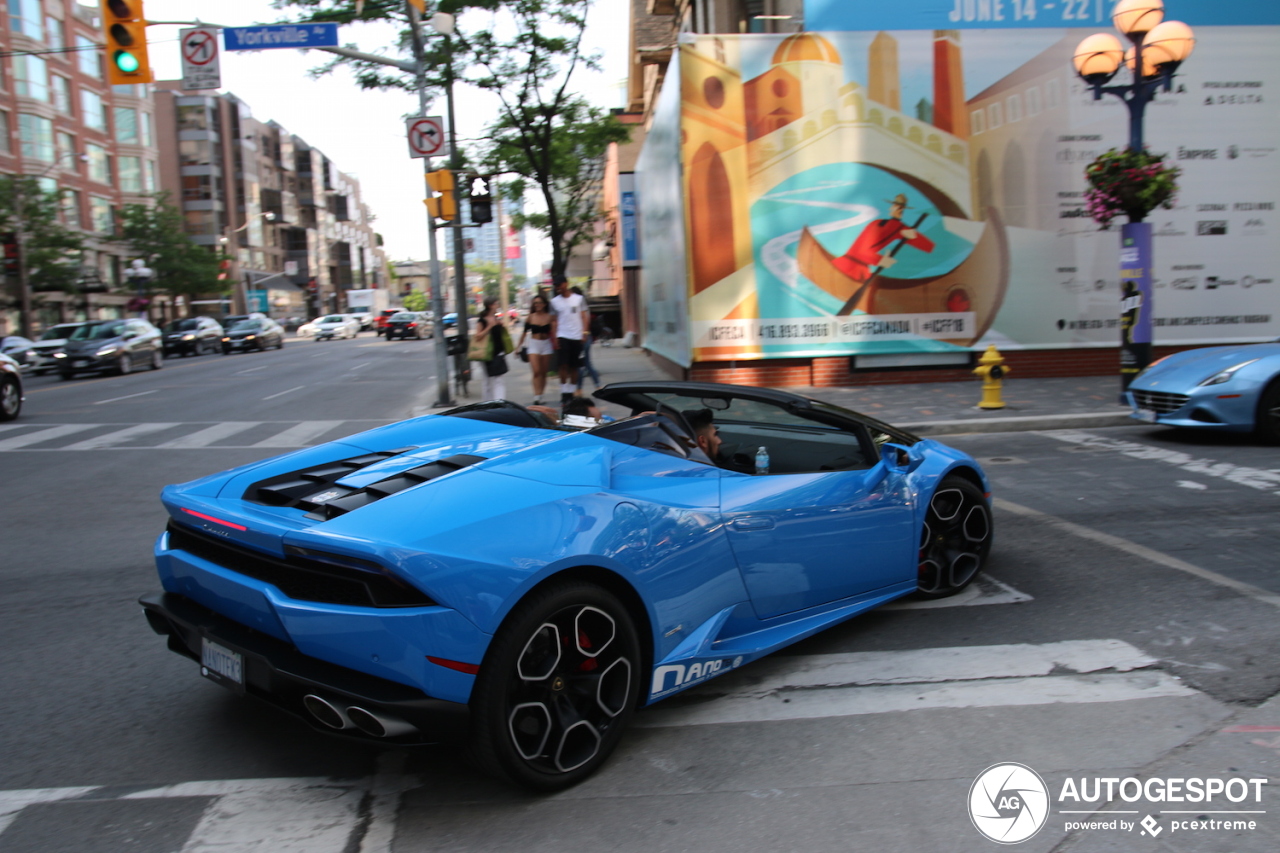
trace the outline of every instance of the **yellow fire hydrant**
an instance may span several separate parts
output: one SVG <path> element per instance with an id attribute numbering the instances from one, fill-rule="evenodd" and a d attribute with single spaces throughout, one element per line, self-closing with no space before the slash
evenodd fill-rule
<path id="1" fill-rule="evenodd" d="M 984 409 L 1001 409 L 1005 407 L 1002 395 L 1003 378 L 1011 371 L 1005 364 L 1005 360 L 994 345 L 990 345 L 979 360 L 979 366 L 971 372 L 983 378 L 982 397 L 977 407 Z"/>

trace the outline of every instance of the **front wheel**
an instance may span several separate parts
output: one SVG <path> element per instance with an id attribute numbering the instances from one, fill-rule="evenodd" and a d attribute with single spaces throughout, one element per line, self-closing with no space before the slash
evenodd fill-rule
<path id="1" fill-rule="evenodd" d="M 958 476 L 948 476 L 942 480 L 931 498 L 920 538 L 918 562 L 918 597 L 932 599 L 941 598 L 958 593 L 969 584 L 985 564 L 993 539 L 993 524 L 989 505 L 981 490 L 970 481 Z"/>
<path id="2" fill-rule="evenodd" d="M 12 377 L 5 377 L 0 382 L 0 421 L 10 421 L 16 419 L 20 413 L 23 402 L 18 380 Z"/>
<path id="3" fill-rule="evenodd" d="M 126 352 L 121 355 L 118 364 L 118 373 L 121 375 L 127 375 L 131 373 L 133 367 L 131 354 Z"/>
<path id="4" fill-rule="evenodd" d="M 153 370 L 158 370 L 162 368 L 163 364 L 163 357 L 161 351 L 157 350 L 153 350 L 151 360 L 150 368 Z"/>
<path id="5" fill-rule="evenodd" d="M 471 698 L 473 756 L 484 769 L 535 791 L 555 791 L 575 784 L 596 772 L 617 745 L 636 705 L 642 676 L 639 640 L 631 617 L 616 596 L 591 583 L 567 581 L 533 592 L 513 610 L 495 636 L 482 664 Z"/>
<path id="6" fill-rule="evenodd" d="M 1277 379 L 1264 391 L 1260 398 L 1256 421 L 1256 430 L 1262 438 L 1275 444 L 1280 444 L 1280 379 Z"/>

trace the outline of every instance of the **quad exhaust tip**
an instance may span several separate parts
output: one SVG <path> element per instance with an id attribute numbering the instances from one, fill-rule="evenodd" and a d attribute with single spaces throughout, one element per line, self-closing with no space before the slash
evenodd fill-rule
<path id="1" fill-rule="evenodd" d="M 387 714 L 372 711 L 356 706 L 342 707 L 329 700 L 315 694 L 307 694 L 302 701 L 307 711 L 316 719 L 328 728 L 339 730 L 355 728 L 367 735 L 378 738 L 394 737 L 417 731 L 415 726 L 399 718 Z"/>

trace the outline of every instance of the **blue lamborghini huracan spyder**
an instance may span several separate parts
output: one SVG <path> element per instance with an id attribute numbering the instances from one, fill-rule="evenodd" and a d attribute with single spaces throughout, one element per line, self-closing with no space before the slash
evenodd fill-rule
<path id="1" fill-rule="evenodd" d="M 962 590 L 982 568 L 994 537 L 988 482 L 976 461 L 961 452 L 827 403 L 770 389 L 686 382 L 632 382 L 599 388 L 597 397 L 629 409 L 633 416 L 580 431 L 563 429 L 505 400 L 475 404 L 387 426 L 164 489 L 169 524 L 155 546 L 162 591 L 140 599 L 148 621 L 173 650 L 198 662 L 205 677 L 298 715 L 320 730 L 405 744 L 433 741 L 438 713 L 468 711 L 473 755 L 484 768 L 530 788 L 549 791 L 573 784 L 595 771 L 614 749 L 634 711 L 901 596 L 942 597 Z M 723 439 L 713 460 L 695 438 L 710 419 Z M 760 447 L 769 455 L 768 473 L 753 468 Z"/>

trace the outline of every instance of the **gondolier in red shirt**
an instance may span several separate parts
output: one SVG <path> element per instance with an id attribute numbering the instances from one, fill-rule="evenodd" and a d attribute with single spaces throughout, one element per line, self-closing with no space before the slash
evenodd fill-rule
<path id="1" fill-rule="evenodd" d="M 896 259 L 888 253 L 895 241 L 902 240 L 908 245 L 927 253 L 933 250 L 934 242 L 903 222 L 902 217 L 908 206 L 905 194 L 900 193 L 887 202 L 891 205 L 889 218 L 872 221 L 863 230 L 843 256 L 832 259 L 832 264 L 842 272 L 860 282 L 866 282 L 872 273 L 871 267 L 886 269 L 896 263 Z"/>

